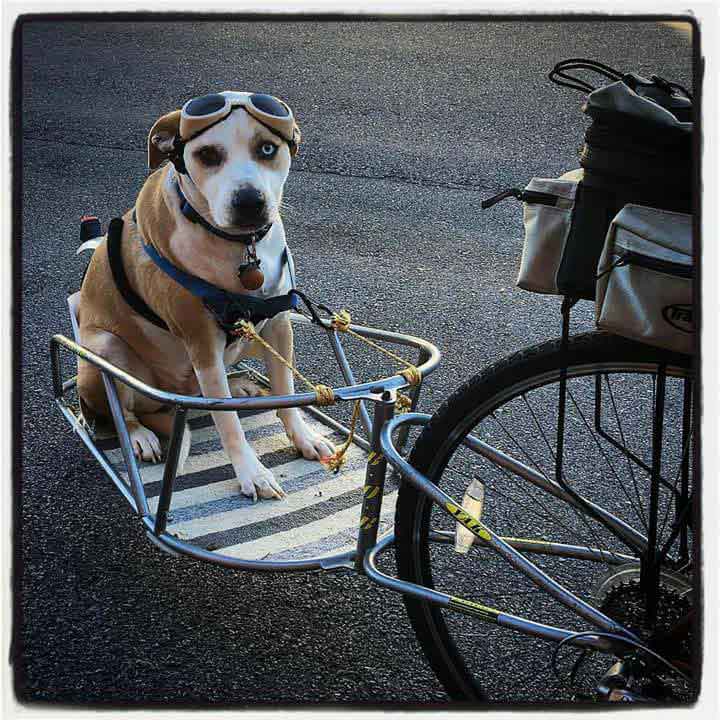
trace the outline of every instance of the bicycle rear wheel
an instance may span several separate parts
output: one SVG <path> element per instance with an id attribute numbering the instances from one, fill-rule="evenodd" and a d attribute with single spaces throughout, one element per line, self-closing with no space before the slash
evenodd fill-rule
<path id="1" fill-rule="evenodd" d="M 566 356 L 557 340 L 518 352 L 470 379 L 445 402 L 419 436 L 410 455 L 410 463 L 460 502 L 473 479 L 481 481 L 484 488 L 483 523 L 503 538 L 515 538 L 519 550 L 568 589 L 640 635 L 651 646 L 681 625 L 692 611 L 695 582 L 692 559 L 697 541 L 692 525 L 693 469 L 692 376 L 689 358 L 598 332 L 571 338 Z M 408 614 L 427 658 L 449 695 L 455 700 L 513 702 L 562 701 L 591 690 L 613 661 L 605 655 L 588 658 L 575 669 L 576 690 L 548 667 L 553 645 L 405 596 Z M 396 561 L 400 578 L 479 602 L 510 613 L 579 632 L 593 629 L 476 540 L 467 554 L 457 553 L 454 544 L 455 521 L 407 482 L 402 484 L 396 510 Z M 549 478 L 554 478 L 558 397 L 560 371 L 568 363 L 566 427 L 564 434 L 564 479 L 571 488 L 647 537 L 654 525 L 657 549 L 666 552 L 654 584 L 658 608 L 654 619 L 647 606 L 651 586 L 642 578 L 643 552 L 621 540 L 603 523 L 470 450 L 462 441 L 470 433 Z M 660 481 L 651 481 L 653 417 L 663 395 L 662 463 Z M 556 550 L 560 544 L 603 551 L 592 560 Z M 693 664 L 686 632 L 676 659 L 684 668 Z M 523 546 L 521 539 L 556 543 L 554 551 Z M 675 679 L 665 678 L 665 687 L 672 687 Z"/>

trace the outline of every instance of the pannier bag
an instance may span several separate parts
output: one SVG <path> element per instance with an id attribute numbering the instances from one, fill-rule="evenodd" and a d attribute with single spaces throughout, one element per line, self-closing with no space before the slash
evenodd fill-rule
<path id="1" fill-rule="evenodd" d="M 593 61 L 574 59 L 558 63 L 550 74 L 550 80 L 589 93 L 581 110 L 592 119 L 580 156 L 581 173 L 574 184 L 560 180 L 533 179 L 524 191 L 512 188 L 482 203 L 484 209 L 509 196 L 523 200 L 526 235 L 518 286 L 534 291 L 556 293 L 576 298 L 595 299 L 596 269 L 610 222 L 626 204 L 645 205 L 682 213 L 691 213 L 692 167 L 692 103 L 688 93 L 678 85 L 655 76 L 649 80 L 633 74 L 623 74 Z M 573 69 L 593 70 L 612 82 L 597 89 L 567 72 Z M 535 197 L 532 193 L 556 195 L 557 201 Z"/>
<path id="2" fill-rule="evenodd" d="M 687 354 L 693 353 L 694 344 L 692 222 L 691 215 L 630 204 L 623 208 L 612 221 L 599 263 L 596 302 L 596 321 L 599 328 L 636 340 Z"/>
<path id="3" fill-rule="evenodd" d="M 556 278 L 570 230 L 578 184 L 578 180 L 563 178 L 557 179 L 533 178 L 524 190 L 513 191 L 513 195 L 523 201 L 523 219 L 525 230 L 525 237 L 517 283 L 520 288 L 538 293 L 559 294 Z"/>

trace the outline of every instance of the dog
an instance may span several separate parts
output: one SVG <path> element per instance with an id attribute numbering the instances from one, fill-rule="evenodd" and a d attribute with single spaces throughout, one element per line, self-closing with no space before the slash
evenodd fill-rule
<path id="1" fill-rule="evenodd" d="M 193 100 L 156 121 L 148 136 L 148 164 L 152 172 L 139 192 L 134 209 L 123 214 L 121 232 L 115 224 L 117 243 L 111 246 L 111 230 L 95 247 L 80 292 L 78 319 L 81 344 L 145 383 L 173 393 L 226 398 L 248 395 L 248 388 L 241 382 L 228 382 L 226 368 L 247 355 L 264 358 L 274 395 L 294 394 L 293 373 L 258 343 L 230 336 L 216 310 L 195 293 L 195 280 L 232 295 L 264 301 L 289 292 L 295 275 L 280 212 L 284 187 L 301 134 L 289 107 L 271 96 L 227 91 Z M 224 449 L 234 469 L 241 494 L 253 498 L 284 498 L 285 492 L 248 443 L 236 412 L 211 412 Z M 136 458 L 157 463 L 162 457 L 158 436 L 171 433 L 173 411 L 117 382 L 116 387 Z M 276 411 L 289 438 L 304 458 L 319 460 L 332 454 L 335 448 L 307 425 L 297 407 Z M 84 418 L 91 420 L 111 417 L 100 371 L 90 363 L 79 359 L 78 388 Z M 293 334 L 287 308 L 255 323 L 256 331 L 287 360 L 293 360 Z M 252 291 L 243 286 L 238 268 L 260 268 L 263 285 Z M 186 426 L 181 451 L 181 466 L 190 451 L 190 431 Z M 128 295 L 149 310 L 144 315 L 128 303 Z M 187 277 L 194 277 L 194 284 L 181 282 Z"/>

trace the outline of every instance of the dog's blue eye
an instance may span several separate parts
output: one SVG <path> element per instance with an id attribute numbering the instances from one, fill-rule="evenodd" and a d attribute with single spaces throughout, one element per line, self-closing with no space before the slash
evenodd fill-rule
<path id="1" fill-rule="evenodd" d="M 262 157 L 266 158 L 270 158 L 274 156 L 277 151 L 278 147 L 274 144 L 269 142 L 265 142 L 260 146 L 259 150 Z"/>

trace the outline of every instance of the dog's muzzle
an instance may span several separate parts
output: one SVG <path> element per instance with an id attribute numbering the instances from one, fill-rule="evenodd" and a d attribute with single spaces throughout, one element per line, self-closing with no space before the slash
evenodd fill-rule
<path id="1" fill-rule="evenodd" d="M 231 208 L 233 223 L 238 226 L 251 224 L 258 225 L 263 224 L 267 222 L 267 207 L 264 193 L 252 186 L 248 185 L 240 188 L 233 193 L 231 201 Z"/>

